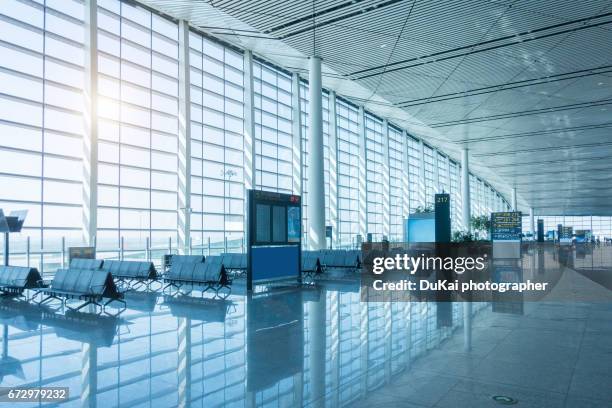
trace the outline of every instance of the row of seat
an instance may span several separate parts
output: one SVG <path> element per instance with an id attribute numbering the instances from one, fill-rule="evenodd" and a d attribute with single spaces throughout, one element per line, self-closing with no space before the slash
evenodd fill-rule
<path id="1" fill-rule="evenodd" d="M 105 260 L 102 266 L 102 270 L 109 272 L 116 278 L 145 280 L 148 279 L 157 279 L 157 272 L 153 264 L 154 263 L 143 261 L 129 261 Z"/>
<path id="2" fill-rule="evenodd" d="M 326 269 L 331 268 L 356 269 L 360 267 L 361 263 L 361 255 L 359 250 L 318 250 L 316 251 L 302 251 L 302 270 L 305 272 L 321 272 Z"/>
<path id="3" fill-rule="evenodd" d="M 125 310 L 125 303 L 123 300 L 123 293 L 118 291 L 110 272 L 99 269 L 79 269 L 72 268 L 68 269 L 59 269 L 55 274 L 51 283 L 48 287 L 38 289 L 34 297 L 41 295 L 41 299 L 37 303 L 41 304 L 53 299 L 60 299 L 69 309 L 78 310 L 90 304 L 97 306 L 104 310 L 107 305 L 114 301 L 120 302 Z M 66 304 L 69 299 L 73 299 L 85 301 L 76 308 L 72 308 Z M 99 304 L 104 298 L 109 300 L 104 304 Z"/>
<path id="4" fill-rule="evenodd" d="M 74 258 L 73 258 L 70 262 L 69 269 L 101 269 L 105 260 L 97 259 Z"/>
<path id="5" fill-rule="evenodd" d="M 16 266 L 0 266 L 0 291 L 4 293 L 17 294 L 21 294 L 26 289 L 36 288 L 42 286 L 42 279 L 40 274 L 36 268 Z"/>
<path id="6" fill-rule="evenodd" d="M 164 275 L 164 282 L 166 282 L 165 290 L 171 287 L 179 288 L 183 285 L 200 286 L 204 287 L 203 291 L 213 290 L 217 295 L 221 289 L 226 288 L 229 292 L 231 283 L 223 263 L 223 257 L 219 256 L 208 256 L 204 262 L 171 262 L 170 269 Z"/>
<path id="7" fill-rule="evenodd" d="M 240 253 L 221 253 L 222 262 L 226 270 L 239 271 L 246 271 L 247 267 L 247 258 L 246 254 Z"/>

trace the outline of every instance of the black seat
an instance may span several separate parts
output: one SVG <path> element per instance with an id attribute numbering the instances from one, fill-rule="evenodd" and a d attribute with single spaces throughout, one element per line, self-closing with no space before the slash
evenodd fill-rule
<path id="1" fill-rule="evenodd" d="M 23 267 L 19 266 L 0 266 L 0 292 L 5 294 L 18 295 L 22 294 L 25 289 L 31 289 L 38 288 L 43 286 L 41 275 L 36 268 Z"/>
<path id="2" fill-rule="evenodd" d="M 173 262 L 170 267 L 169 271 L 164 275 L 164 282 L 166 282 L 165 290 L 172 287 L 179 289 L 184 285 L 203 287 L 203 292 L 210 290 L 214 290 L 216 297 L 222 288 L 230 290 L 231 281 L 228 276 L 221 256 L 208 256 L 205 262 Z"/>
<path id="3" fill-rule="evenodd" d="M 101 269 L 108 272 L 119 282 L 124 283 L 130 288 L 135 289 L 143 285 L 144 285 L 149 289 L 152 282 L 159 282 L 157 273 L 153 263 L 145 261 L 128 261 L 106 260 Z"/>
<path id="4" fill-rule="evenodd" d="M 110 272 L 98 269 L 59 269 L 56 273 L 49 287 L 39 289 L 36 294 L 48 295 L 42 299 L 37 303 L 41 304 L 53 299 L 61 300 L 64 305 L 72 310 L 79 310 L 87 305 L 92 304 L 100 307 L 102 311 L 106 312 L 105 307 L 114 301 L 119 301 L 123 307 L 119 312 L 120 314 L 125 308 L 125 303 L 123 300 L 123 293 L 118 291 Z M 75 309 L 65 304 L 72 299 L 85 301 Z M 105 298 L 109 300 L 102 305 L 100 302 Z"/>

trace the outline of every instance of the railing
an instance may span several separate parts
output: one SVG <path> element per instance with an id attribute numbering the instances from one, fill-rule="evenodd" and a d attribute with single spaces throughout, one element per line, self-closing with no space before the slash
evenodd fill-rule
<path id="1" fill-rule="evenodd" d="M 42 250 L 32 250 L 29 236 L 26 240 L 25 250 L 10 252 L 10 263 L 13 265 L 37 267 L 42 275 L 54 274 L 57 269 L 67 267 L 69 260 L 65 237 L 62 237 L 60 249 Z M 145 247 L 126 248 L 124 237 L 120 237 L 118 248 L 96 246 L 96 255 L 102 259 L 121 260 L 145 260 L 153 262 L 156 267 L 161 267 L 163 254 L 178 254 L 178 247 L 170 236 L 166 245 L 151 246 L 150 238 L 146 238 Z M 209 237 L 205 243 L 195 244 L 190 240 L 187 250 L 190 255 L 196 255 L 201 254 L 207 256 L 230 252 L 239 253 L 246 253 L 246 239 L 236 240 L 228 240 L 226 236 L 223 241 L 212 242 Z M 334 249 L 358 249 L 355 243 L 340 245 L 339 243 L 334 245 Z M 304 248 L 307 243 L 303 242 Z"/>
<path id="2" fill-rule="evenodd" d="M 29 236 L 26 240 L 25 250 L 10 252 L 9 257 L 11 265 L 27 266 L 36 267 L 43 276 L 55 273 L 56 269 L 68 267 L 68 250 L 65 237 L 61 238 L 61 245 L 59 249 L 45 250 L 46 249 L 33 250 Z M 124 237 L 120 237 L 118 248 L 96 247 L 96 255 L 102 259 L 123 260 L 145 260 L 153 262 L 156 267 L 161 267 L 163 255 L 178 253 L 178 247 L 169 236 L 167 245 L 151 246 L 148 236 L 144 247 L 126 248 Z M 235 241 L 230 241 L 226 238 L 221 242 L 211 242 L 210 237 L 205 244 L 195 245 L 191 239 L 188 248 L 188 254 L 216 255 L 226 252 L 245 252 L 245 240 Z"/>

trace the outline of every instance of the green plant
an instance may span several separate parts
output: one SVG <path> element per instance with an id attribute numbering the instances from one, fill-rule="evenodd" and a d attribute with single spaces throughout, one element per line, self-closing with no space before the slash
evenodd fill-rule
<path id="1" fill-rule="evenodd" d="M 460 242 L 458 243 L 465 242 L 471 242 L 475 241 L 475 237 L 470 232 L 460 231 L 454 231 L 452 235 L 452 242 Z"/>
<path id="2" fill-rule="evenodd" d="M 432 204 L 425 206 L 419 206 L 415 208 L 414 213 L 427 213 L 434 212 L 434 208 Z"/>
<path id="3" fill-rule="evenodd" d="M 482 215 L 484 216 L 475 216 L 471 217 L 470 222 L 471 229 L 475 231 L 482 232 L 487 232 L 490 230 L 491 224 L 489 217 Z"/>

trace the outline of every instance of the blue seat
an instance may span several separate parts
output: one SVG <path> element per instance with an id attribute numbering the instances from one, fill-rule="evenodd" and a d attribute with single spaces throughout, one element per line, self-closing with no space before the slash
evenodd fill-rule
<path id="1" fill-rule="evenodd" d="M 36 268 L 23 267 L 19 266 L 0 266 L 0 291 L 7 294 L 21 294 L 26 289 L 32 289 L 42 287 L 43 285 L 42 279 L 40 274 Z"/>

